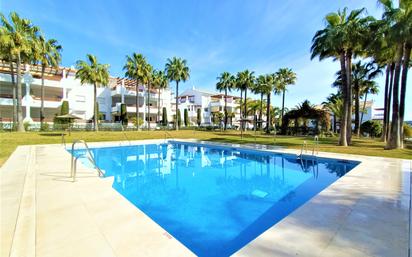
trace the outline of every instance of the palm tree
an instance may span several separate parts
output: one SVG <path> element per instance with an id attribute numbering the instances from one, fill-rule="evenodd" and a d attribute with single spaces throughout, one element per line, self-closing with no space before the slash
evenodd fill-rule
<path id="1" fill-rule="evenodd" d="M 168 86 L 168 80 L 163 71 L 155 70 L 154 69 L 153 80 L 153 87 L 158 90 L 158 113 L 156 121 L 158 123 L 160 120 L 160 107 L 161 109 L 160 100 L 161 90 L 165 90 Z"/>
<path id="2" fill-rule="evenodd" d="M 281 68 L 276 73 L 278 77 L 279 81 L 279 89 L 281 90 L 282 94 L 282 102 L 281 121 L 283 118 L 284 112 L 285 92 L 287 90 L 287 86 L 289 85 L 293 85 L 295 84 L 297 79 L 296 77 L 296 73 L 294 73 L 291 69 L 287 68 Z"/>
<path id="3" fill-rule="evenodd" d="M 375 81 L 371 80 L 367 80 L 369 81 L 365 81 L 362 86 L 361 92 L 364 96 L 364 101 L 360 119 L 360 124 L 362 124 L 363 120 L 363 116 L 365 111 L 367 99 L 368 94 L 378 94 L 379 92 L 379 88 L 378 84 Z"/>
<path id="4" fill-rule="evenodd" d="M 254 119 L 254 130 L 256 130 L 257 120 L 257 112 L 261 110 L 263 105 L 262 101 L 260 100 L 251 100 L 248 105 L 247 112 L 248 115 L 253 115 Z"/>
<path id="5" fill-rule="evenodd" d="M 359 61 L 352 65 L 352 69 L 351 79 L 354 93 L 355 111 L 355 129 L 354 127 L 355 132 L 358 137 L 360 136 L 360 127 L 361 121 L 360 116 L 360 99 L 365 87 L 367 88 L 373 84 L 377 84 L 372 80 L 381 74 L 381 70 L 379 66 L 378 66 L 373 62 L 363 63 Z M 342 81 L 342 74 L 338 71 L 336 80 L 333 84 L 333 86 L 341 87 Z"/>
<path id="6" fill-rule="evenodd" d="M 177 114 L 178 116 L 179 98 L 178 92 L 179 86 L 179 82 L 182 81 L 184 82 L 188 80 L 190 76 L 190 71 L 187 65 L 187 61 L 183 59 L 175 57 L 171 58 L 173 59 L 168 59 L 165 67 L 165 71 L 167 78 L 171 81 L 175 81 L 176 83 L 176 116 L 175 129 L 178 130 L 178 119 Z"/>
<path id="7" fill-rule="evenodd" d="M 95 56 L 87 53 L 86 57 L 87 61 L 80 60 L 76 62 L 76 67 L 77 71 L 75 77 L 80 80 L 82 85 L 85 84 L 92 84 L 94 92 L 94 118 L 93 116 L 94 129 L 97 133 L 98 129 L 98 123 L 97 102 L 97 87 L 102 86 L 107 86 L 109 81 L 109 64 L 100 64 Z"/>
<path id="8" fill-rule="evenodd" d="M 340 63 L 341 74 L 346 74 L 346 76 L 342 76 L 342 86 L 341 91 L 343 95 L 344 105 L 344 116 L 341 122 L 339 145 L 346 146 L 351 143 L 352 95 L 351 76 L 352 58 L 361 52 L 363 44 L 365 43 L 369 24 L 374 18 L 368 17 L 361 17 L 365 9 L 354 10 L 347 14 L 347 7 L 340 11 L 328 14 L 325 18 L 327 26 L 324 29 L 317 31 L 312 41 L 311 51 L 312 53 L 311 58 L 319 57 L 320 60 L 331 56 L 334 60 L 339 59 Z"/>
<path id="9" fill-rule="evenodd" d="M 245 70 L 241 72 L 238 72 L 236 79 L 236 87 L 242 91 L 240 92 L 244 92 L 244 102 L 240 104 L 242 105 L 243 103 L 243 117 L 241 117 L 243 120 L 246 119 L 247 113 L 247 91 L 248 89 L 252 89 L 254 86 L 255 81 L 254 72 L 252 72 L 248 70 Z M 243 129 L 245 129 L 245 126 L 242 126 Z"/>
<path id="10" fill-rule="evenodd" d="M 34 59 L 40 63 L 41 67 L 41 97 L 40 120 L 40 129 L 43 129 L 43 124 L 45 116 L 44 113 L 44 79 L 45 71 L 46 67 L 50 67 L 57 68 L 61 60 L 61 53 L 62 47 L 58 44 L 57 40 L 53 39 L 45 40 L 44 36 L 40 35 L 35 42 Z"/>
<path id="11" fill-rule="evenodd" d="M 21 69 L 22 61 L 25 57 L 30 56 L 32 49 L 33 43 L 39 31 L 39 28 L 33 25 L 30 20 L 22 18 L 16 13 L 12 12 L 10 15 L 10 23 L 4 15 L 0 13 L 1 25 L 2 42 L 6 42 L 8 46 L 1 46 L 6 47 L 9 51 L 10 60 L 16 60 L 16 92 L 17 130 L 21 132 L 25 131 L 23 124 L 22 103 Z"/>
<path id="12" fill-rule="evenodd" d="M 335 94 L 331 94 L 327 97 L 327 101 L 322 103 L 326 109 L 332 113 L 334 117 L 333 131 L 336 132 L 337 128 L 337 120 L 341 121 L 344 115 L 344 112 L 342 96 L 341 92 L 339 92 Z"/>
<path id="13" fill-rule="evenodd" d="M 12 111 L 13 129 L 15 128 L 17 120 L 16 92 L 16 87 L 13 62 L 15 62 L 12 55 L 11 54 L 11 48 L 12 42 L 11 38 L 8 33 L 6 27 L 2 26 L 0 28 L 0 59 L 5 61 L 9 63 L 10 73 L 12 85 L 12 91 L 13 107 Z"/>
<path id="14" fill-rule="evenodd" d="M 146 71 L 147 69 L 147 73 L 145 79 L 145 83 L 147 86 L 147 116 L 147 130 L 150 130 L 150 96 L 151 86 L 153 82 L 154 77 L 153 68 L 150 64 L 147 64 Z"/>
<path id="15" fill-rule="evenodd" d="M 260 92 L 261 94 L 261 103 L 260 116 L 263 112 L 263 99 L 262 95 L 266 95 L 266 133 L 270 133 L 271 117 L 270 113 L 271 103 L 271 94 L 275 89 L 275 85 L 276 75 L 274 74 L 268 74 L 266 75 L 260 75 L 257 79 L 257 87 L 260 89 L 255 89 L 255 92 Z"/>
<path id="16" fill-rule="evenodd" d="M 384 8 L 383 20 L 385 21 L 388 27 L 387 39 L 389 44 L 395 46 L 394 63 L 393 99 L 392 106 L 392 119 L 389 139 L 386 145 L 387 149 L 403 148 L 403 125 L 405 109 L 405 103 L 407 80 L 407 75 L 410 63 L 412 42 L 412 1 L 399 1 L 398 7 L 395 7 L 394 1 L 390 0 L 380 0 L 380 2 Z"/>
<path id="17" fill-rule="evenodd" d="M 252 92 L 256 94 L 260 94 L 260 104 L 261 104 L 259 112 L 259 119 L 258 117 L 259 123 L 259 129 L 262 129 L 262 125 L 263 107 L 263 98 L 266 93 L 265 92 L 265 87 L 267 82 L 266 79 L 266 75 L 259 75 L 256 79 L 256 83 L 252 89 Z"/>
<path id="18" fill-rule="evenodd" d="M 216 89 L 220 91 L 220 92 L 223 91 L 225 92 L 225 97 L 224 116 L 224 130 L 228 129 L 227 128 L 228 117 L 227 104 L 227 99 L 228 91 L 231 91 L 234 86 L 235 79 L 233 75 L 232 75 L 228 72 L 223 72 L 217 79 L 219 80 L 216 85 Z"/>
<path id="19" fill-rule="evenodd" d="M 142 54 L 133 53 L 131 56 L 126 56 L 126 62 L 123 68 L 124 71 L 125 69 L 125 76 L 136 81 L 135 89 L 136 91 L 136 96 L 135 100 L 136 108 L 136 119 L 137 129 L 140 130 L 139 121 L 139 85 L 140 85 L 144 84 L 147 80 L 149 72 L 148 69 L 148 65 L 145 58 Z"/>

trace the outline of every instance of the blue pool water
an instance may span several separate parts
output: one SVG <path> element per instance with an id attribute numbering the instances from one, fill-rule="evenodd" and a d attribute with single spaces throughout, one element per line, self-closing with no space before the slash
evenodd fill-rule
<path id="1" fill-rule="evenodd" d="M 154 144 L 131 146 L 96 148 L 92 150 L 99 168 L 105 171 L 107 176 L 114 176 L 114 188 L 127 199 L 197 255 L 202 256 L 229 256 L 285 217 L 357 165 L 357 162 L 318 158 L 314 160 L 307 159 L 299 160 L 297 156 L 187 143 L 172 142 L 167 144 Z M 74 155 L 84 154 L 84 150 L 75 150 Z"/>

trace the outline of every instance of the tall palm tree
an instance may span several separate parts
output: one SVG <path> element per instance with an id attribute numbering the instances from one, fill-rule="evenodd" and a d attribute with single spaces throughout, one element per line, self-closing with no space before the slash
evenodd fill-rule
<path id="1" fill-rule="evenodd" d="M 312 53 L 311 58 L 319 57 L 320 61 L 329 56 L 335 60 L 338 59 L 340 63 L 341 74 L 346 74 L 346 76 L 342 76 L 342 86 L 341 91 L 343 95 L 344 103 L 344 117 L 341 122 L 340 131 L 339 145 L 346 146 L 351 143 L 352 105 L 352 95 L 351 76 L 352 58 L 361 52 L 365 43 L 369 25 L 374 19 L 370 17 L 362 17 L 364 9 L 353 10 L 348 15 L 346 7 L 341 11 L 329 14 L 325 17 L 326 25 L 324 29 L 317 31 L 312 41 L 311 51 Z"/>
<path id="2" fill-rule="evenodd" d="M 16 13 L 12 12 L 10 15 L 10 23 L 4 15 L 0 13 L 3 42 L 7 42 L 7 47 L 10 51 L 9 55 L 11 59 L 16 61 L 16 92 L 17 130 L 23 132 L 25 131 L 23 124 L 22 103 L 22 96 L 21 73 L 21 66 L 25 57 L 30 56 L 32 51 L 32 47 L 39 31 L 39 28 L 33 25 L 30 20 L 22 18 Z"/>
<path id="3" fill-rule="evenodd" d="M 374 62 L 363 63 L 359 61 L 352 65 L 352 71 L 351 78 L 354 94 L 353 98 L 355 103 L 355 129 L 354 127 L 355 132 L 358 137 L 360 136 L 360 126 L 361 122 L 360 115 L 361 117 L 360 110 L 360 102 L 361 94 L 363 94 L 365 88 L 370 87 L 373 83 L 376 88 L 376 84 L 373 80 L 381 74 L 381 68 Z M 337 73 L 337 78 L 333 85 L 334 86 L 340 87 L 342 83 L 342 75 L 339 70 Z"/>
<path id="4" fill-rule="evenodd" d="M 389 140 L 387 140 L 386 148 L 389 149 L 403 148 L 403 125 L 405 109 L 405 104 L 407 80 L 407 76 L 410 64 L 412 41 L 412 1 L 408 0 L 401 0 L 396 8 L 393 0 L 379 0 L 384 9 L 383 19 L 389 28 L 387 37 L 389 44 L 395 46 L 396 50 L 394 56 L 394 61 L 395 65 L 394 72 L 393 91 L 392 114 L 392 119 Z"/>
<path id="5" fill-rule="evenodd" d="M 295 84 L 297 79 L 296 75 L 297 74 L 291 70 L 293 69 L 285 68 L 281 68 L 276 73 L 279 79 L 279 88 L 282 92 L 282 103 L 281 120 L 283 119 L 284 111 L 285 94 L 288 85 L 293 85 Z"/>
<path id="6" fill-rule="evenodd" d="M 235 79 L 233 75 L 232 75 L 228 72 L 223 72 L 217 79 L 219 80 L 218 81 L 216 85 L 216 89 L 220 91 L 220 92 L 223 91 L 225 92 L 225 97 L 224 116 L 224 130 L 228 129 L 227 128 L 228 117 L 227 104 L 227 99 L 228 91 L 231 91 L 234 86 Z"/>
<path id="7" fill-rule="evenodd" d="M 156 122 L 158 123 L 160 120 L 160 111 L 161 107 L 160 100 L 161 91 L 166 89 L 167 87 L 168 89 L 168 80 L 163 71 L 155 70 L 154 69 L 153 80 L 153 87 L 158 90 L 158 110 Z"/>
<path id="8" fill-rule="evenodd" d="M 154 75 L 153 68 L 150 64 L 147 64 L 146 71 L 147 69 L 147 73 L 145 79 L 145 83 L 147 86 L 147 116 L 146 114 L 147 120 L 147 130 L 150 130 L 150 93 L 152 84 L 154 79 Z"/>
<path id="9" fill-rule="evenodd" d="M 40 35 L 35 42 L 34 58 L 41 66 L 41 97 L 40 120 L 40 128 L 43 129 L 43 124 L 45 116 L 44 113 L 44 79 L 45 71 L 46 67 L 50 67 L 57 68 L 61 60 L 61 53 L 62 47 L 58 44 L 57 40 L 53 39 L 46 40 L 43 35 Z"/>
<path id="10" fill-rule="evenodd" d="M 262 95 L 266 95 L 266 133 L 270 133 L 271 119 L 270 111 L 271 107 L 271 95 L 272 93 L 275 89 L 275 85 L 276 75 L 274 74 L 267 74 L 265 75 L 260 75 L 257 79 L 257 84 L 259 88 L 258 90 L 261 94 L 261 101 L 263 101 L 262 96 Z M 261 105 L 261 109 L 260 112 L 263 113 L 263 110 Z M 275 94 L 277 91 L 276 89 Z M 256 93 L 256 88 L 255 91 Z"/>
<path id="11" fill-rule="evenodd" d="M 12 95 L 13 107 L 12 111 L 13 129 L 15 128 L 17 120 L 16 93 L 16 87 L 14 71 L 14 67 L 13 63 L 15 62 L 12 55 L 11 54 L 11 50 L 12 40 L 8 33 L 6 27 L 2 26 L 0 28 L 0 59 L 5 61 L 9 63 L 10 74 L 11 78 L 12 86 Z"/>
<path id="12" fill-rule="evenodd" d="M 148 64 L 147 63 L 145 57 L 141 54 L 134 53 L 130 56 L 126 56 L 126 62 L 123 68 L 125 72 L 125 76 L 131 79 L 136 81 L 135 89 L 136 91 L 136 96 L 135 100 L 136 108 L 136 119 L 137 129 L 140 130 L 139 119 L 139 104 L 140 106 L 139 97 L 139 85 L 143 85 L 147 80 L 149 72 Z"/>
<path id="13" fill-rule="evenodd" d="M 236 79 L 236 87 L 242 91 L 240 92 L 244 92 L 244 100 L 242 104 L 243 104 L 243 117 L 240 117 L 244 120 L 247 116 L 247 91 L 248 89 L 252 89 L 254 87 L 255 79 L 254 72 L 247 70 L 245 70 L 241 72 L 238 72 Z M 242 126 L 243 129 L 245 129 L 245 126 Z"/>
<path id="14" fill-rule="evenodd" d="M 178 96 L 179 88 L 179 82 L 182 81 L 184 82 L 188 80 L 190 76 L 190 71 L 188 66 L 187 65 L 187 61 L 183 59 L 175 57 L 171 58 L 173 59 L 168 59 L 166 64 L 165 67 L 165 71 L 167 78 L 171 81 L 175 81 L 176 83 L 176 116 L 175 129 L 177 130 L 179 129 L 178 122 L 176 122 L 180 119 L 177 117 L 178 113 L 179 101 L 179 94 Z"/>
<path id="15" fill-rule="evenodd" d="M 97 133 L 98 129 L 98 117 L 99 113 L 97 113 L 97 87 L 103 86 L 107 86 L 109 82 L 109 64 L 100 64 L 95 56 L 87 53 L 86 57 L 87 61 L 80 60 L 76 62 L 76 69 L 77 69 L 75 77 L 80 80 L 82 85 L 85 84 L 89 84 L 93 85 L 94 99 L 93 104 L 94 102 L 94 118 L 93 116 L 94 129 Z"/>
<path id="16" fill-rule="evenodd" d="M 261 131 L 262 127 L 263 108 L 263 98 L 266 93 L 265 92 L 265 87 L 267 82 L 266 79 L 266 75 L 260 75 L 256 78 L 256 82 L 255 84 L 253 89 L 252 87 L 252 92 L 256 94 L 260 94 L 260 102 L 261 106 L 260 107 L 258 121 L 259 119 L 259 128 Z"/>

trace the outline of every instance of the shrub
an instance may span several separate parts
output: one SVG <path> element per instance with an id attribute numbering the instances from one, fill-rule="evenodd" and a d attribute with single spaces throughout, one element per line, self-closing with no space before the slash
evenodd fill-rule
<path id="1" fill-rule="evenodd" d="M 181 126 L 182 121 L 181 120 L 181 116 L 180 109 L 177 109 L 177 116 L 176 114 L 177 118 L 177 123 L 179 129 Z M 175 118 L 175 123 L 176 121 L 176 116 Z"/>
<path id="2" fill-rule="evenodd" d="M 29 121 L 25 121 L 23 124 L 25 131 L 28 131 L 29 130 L 31 125 Z"/>
<path id="3" fill-rule="evenodd" d="M 121 121 L 123 126 L 127 126 L 128 125 L 127 108 L 125 104 L 121 104 L 120 109 L 120 119 Z"/>
<path id="4" fill-rule="evenodd" d="M 143 124 L 143 120 L 140 116 L 138 122 L 136 121 L 136 117 L 132 117 L 131 116 L 130 121 L 136 128 L 141 126 Z"/>
<path id="5" fill-rule="evenodd" d="M 184 109 L 184 123 L 185 127 L 188 127 L 189 125 L 189 119 L 188 110 L 186 109 Z"/>
<path id="6" fill-rule="evenodd" d="M 60 109 L 60 115 L 64 115 L 69 113 L 69 102 L 67 101 L 63 101 Z"/>
<path id="7" fill-rule="evenodd" d="M 167 126 L 168 124 L 167 111 L 166 107 L 163 107 L 162 110 L 162 124 L 163 126 Z"/>
<path id="8" fill-rule="evenodd" d="M 49 124 L 46 122 L 45 122 L 41 124 L 40 131 L 48 131 L 50 128 Z"/>
<path id="9" fill-rule="evenodd" d="M 201 110 L 199 107 L 197 110 L 197 123 L 199 127 L 201 124 Z"/>
<path id="10" fill-rule="evenodd" d="M 404 138 L 411 138 L 412 136 L 412 126 L 406 123 L 405 122 L 403 126 L 404 132 Z"/>
<path id="11" fill-rule="evenodd" d="M 382 133 L 382 126 L 380 122 L 378 121 L 374 121 L 370 120 L 361 124 L 360 128 L 362 133 L 367 133 L 372 137 L 379 137 Z"/>

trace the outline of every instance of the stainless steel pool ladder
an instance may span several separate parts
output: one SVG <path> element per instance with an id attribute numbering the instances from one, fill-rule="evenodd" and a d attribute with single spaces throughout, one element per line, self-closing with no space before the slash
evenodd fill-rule
<path id="1" fill-rule="evenodd" d="M 84 140 L 77 140 L 73 142 L 71 150 L 72 150 L 71 165 L 71 172 L 70 176 L 73 180 L 73 182 L 75 181 L 77 170 L 77 162 L 80 157 L 85 156 L 87 157 L 89 161 L 93 164 L 95 168 L 98 172 L 99 176 L 101 177 L 105 175 L 103 171 L 98 167 L 94 158 L 87 144 Z M 77 143 L 81 143 L 84 144 L 86 151 L 86 155 L 80 155 L 76 157 L 75 158 L 73 154 L 74 152 L 74 147 Z"/>
<path id="2" fill-rule="evenodd" d="M 319 154 L 319 137 L 316 135 L 314 138 L 314 143 L 312 153 L 313 157 L 314 156 L 316 151 L 316 154 Z"/>
<path id="3" fill-rule="evenodd" d="M 65 134 L 63 132 L 61 135 L 61 145 L 64 145 L 65 148 L 66 146 Z"/>
<path id="4" fill-rule="evenodd" d="M 315 135 L 314 140 L 312 152 L 312 156 L 315 156 L 316 153 L 316 156 L 319 152 L 319 137 Z M 301 148 L 301 152 L 299 156 L 300 157 L 302 157 L 303 153 L 304 150 L 306 154 L 308 150 L 308 147 L 307 142 L 308 141 L 304 140 Z"/>
<path id="5" fill-rule="evenodd" d="M 302 144 L 301 151 L 299 157 L 302 157 L 303 153 L 304 149 L 306 154 L 307 152 L 307 142 L 305 139 Z"/>

